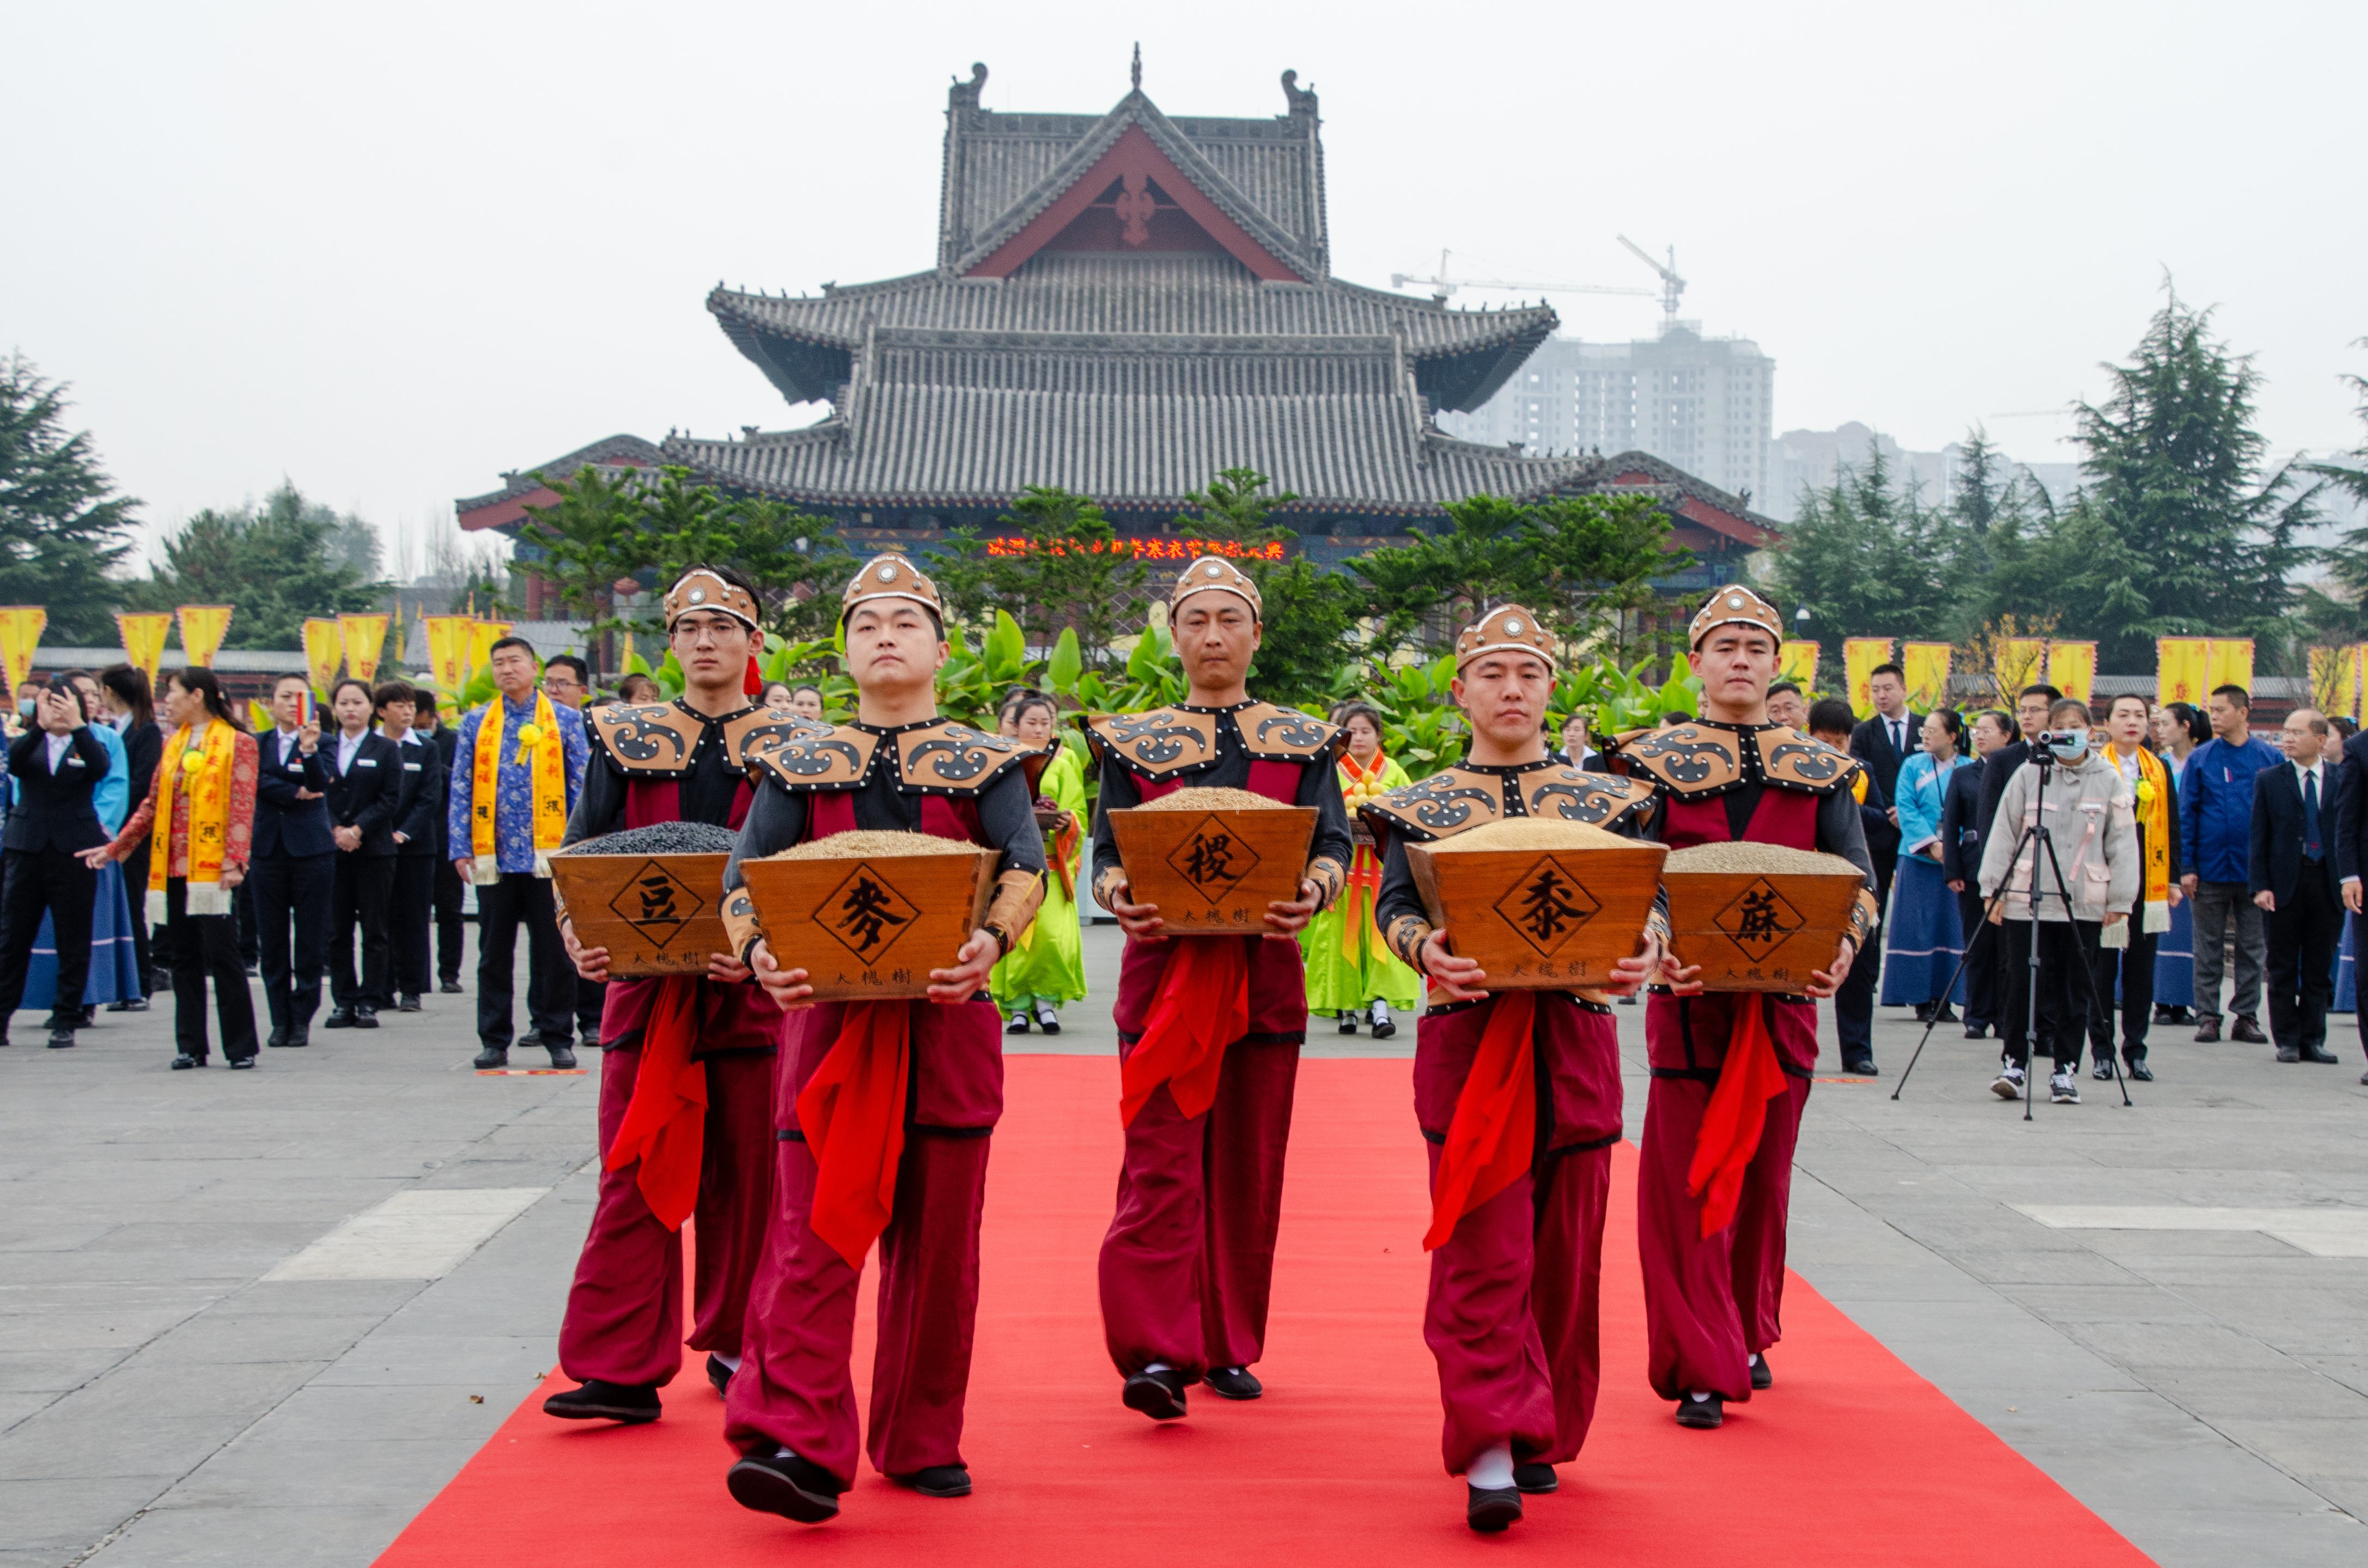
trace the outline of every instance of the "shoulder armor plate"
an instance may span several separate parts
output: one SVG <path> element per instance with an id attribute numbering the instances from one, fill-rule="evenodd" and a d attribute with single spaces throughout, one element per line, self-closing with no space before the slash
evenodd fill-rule
<path id="1" fill-rule="evenodd" d="M 754 756 L 800 737 L 817 735 L 830 727 L 785 709 L 759 707 L 726 722 L 724 728 L 727 762 L 735 772 L 748 772 Z"/>
<path id="2" fill-rule="evenodd" d="M 1846 787 L 1862 765 L 1855 757 L 1793 729 L 1778 726 L 1760 730 L 1754 738 L 1759 745 L 1761 775 L 1771 786 L 1823 795 Z"/>
<path id="3" fill-rule="evenodd" d="M 1682 800 L 1725 794 L 1747 782 L 1746 746 L 1739 732 L 1694 723 L 1651 731 L 1622 744 L 1612 756 L 1633 777 L 1641 773 Z"/>
<path id="4" fill-rule="evenodd" d="M 1116 764 L 1144 778 L 1160 779 L 1205 768 L 1218 760 L 1218 728 L 1214 714 L 1191 712 L 1177 708 L 1162 708 L 1141 713 L 1106 715 L 1089 722 L 1085 733 L 1099 759 Z"/>
<path id="5" fill-rule="evenodd" d="M 905 789 L 940 794 L 974 795 L 1008 769 L 1019 767 L 1029 754 L 1015 739 L 989 734 L 943 718 L 934 723 L 901 731 L 895 734 L 899 782 Z"/>
<path id="6" fill-rule="evenodd" d="M 1649 806 L 1655 791 L 1645 780 L 1585 771 L 1576 767 L 1563 766 L 1519 776 L 1528 814 L 1533 817 L 1555 818 L 1600 826 Z"/>
<path id="7" fill-rule="evenodd" d="M 586 711 L 586 730 L 593 744 L 620 769 L 626 773 L 664 777 L 678 776 L 691 767 L 703 727 L 699 718 L 673 702 L 647 705 L 629 705 L 620 702 Z"/>
<path id="8" fill-rule="evenodd" d="M 864 778 L 881 736 L 853 726 L 823 725 L 782 738 L 753 737 L 745 753 L 753 772 L 769 776 L 790 790 L 844 790 L 856 788 Z"/>
<path id="9" fill-rule="evenodd" d="M 1346 730 L 1294 710 L 1258 701 L 1235 711 L 1233 715 L 1251 757 L 1261 760 L 1304 760 L 1320 757 L 1334 759 L 1346 748 Z"/>
<path id="10" fill-rule="evenodd" d="M 1378 823 L 1383 830 L 1417 843 L 1428 843 L 1504 819 L 1502 777 L 1449 767 L 1410 786 L 1388 792 L 1362 808 L 1360 814 Z"/>

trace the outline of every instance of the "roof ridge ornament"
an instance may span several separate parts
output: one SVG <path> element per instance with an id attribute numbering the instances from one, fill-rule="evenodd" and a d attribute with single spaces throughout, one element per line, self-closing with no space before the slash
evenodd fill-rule
<path id="1" fill-rule="evenodd" d="M 1141 89 L 1143 70 L 1141 48 L 1138 40 L 1133 44 L 1133 50 L 1131 68 L 1132 88 L 1138 93 Z"/>

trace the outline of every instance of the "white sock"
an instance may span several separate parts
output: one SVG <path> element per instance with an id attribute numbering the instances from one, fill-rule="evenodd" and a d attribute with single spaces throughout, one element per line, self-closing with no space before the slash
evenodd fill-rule
<path id="1" fill-rule="evenodd" d="M 730 1370 L 736 1373 L 741 1365 L 742 1359 L 740 1356 L 727 1356 L 721 1353 L 713 1353 L 715 1359 L 725 1366 Z"/>
<path id="2" fill-rule="evenodd" d="M 1153 1374 L 1168 1371 L 1173 1369 L 1168 1364 L 1156 1360 L 1146 1364 L 1143 1369 L 1145 1374 Z"/>
<path id="3" fill-rule="evenodd" d="M 1484 1450 L 1467 1465 L 1465 1479 L 1470 1486 L 1483 1490 L 1503 1490 L 1514 1487 L 1514 1467 L 1509 1442 L 1500 1442 Z"/>

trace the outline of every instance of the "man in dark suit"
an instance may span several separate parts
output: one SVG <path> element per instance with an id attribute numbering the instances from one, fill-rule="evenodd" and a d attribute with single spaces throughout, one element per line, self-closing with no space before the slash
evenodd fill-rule
<path id="1" fill-rule="evenodd" d="M 433 887 L 437 987 L 439 994 L 457 994 L 462 992 L 460 977 L 465 935 L 464 914 L 465 889 L 450 856 L 446 815 L 449 811 L 457 734 L 456 727 L 442 722 L 434 692 L 416 687 L 415 733 L 429 741 L 438 755 L 440 802 L 435 826 L 437 868 Z"/>
<path id="2" fill-rule="evenodd" d="M 1896 799 L 1896 778 L 1906 758 L 1920 749 L 1923 717 L 1909 710 L 1903 669 L 1894 663 L 1878 665 L 1870 676 L 1870 695 L 1877 712 L 1855 727 L 1849 738 L 1848 751 L 1862 760 L 1887 806 L 1880 822 L 1870 821 L 1869 848 L 1877 874 L 1877 897 L 1886 909 L 1900 846 L 1896 809 L 1887 804 Z"/>
<path id="3" fill-rule="evenodd" d="M 2327 1013 L 2331 1003 L 2341 914 L 2331 828 L 2337 807 L 2334 772 L 2321 754 L 2331 743 L 2331 725 L 2317 710 L 2298 707 L 2285 720 L 2282 735 L 2286 762 L 2256 773 L 2249 827 L 2248 881 L 2254 903 L 2267 915 L 2267 976 L 2270 1027 L 2278 1062 L 2334 1063 L 2339 1058 L 2325 1050 Z"/>
<path id="4" fill-rule="evenodd" d="M 2352 923 L 2355 954 L 2368 950 L 2368 732 L 2348 736 L 2342 745 L 2339 780 L 2335 850 L 2341 901 Z M 2363 1054 L 2368 1056 L 2368 1008 L 2360 1008 L 2355 1015 Z M 2361 1082 L 2368 1085 L 2368 1072 L 2363 1072 Z"/>
<path id="5" fill-rule="evenodd" d="M 1879 945 L 1872 931 L 1834 998 L 1836 1029 L 1843 1073 L 1872 1076 L 1875 1072 L 1871 1033 L 1879 970 Z M 1849 743 L 1852 713 L 1848 702 L 1828 698 L 1813 704 L 1807 714 L 1808 728 L 1813 737 L 1840 750 Z M 1857 795 L 1862 826 L 1871 837 L 1877 824 L 1891 828 L 1895 852 L 1897 846 L 1897 832 L 1892 818 L 1890 798 L 1868 770 L 1861 770 L 1852 787 L 1865 786 Z"/>
<path id="6" fill-rule="evenodd" d="M 271 704 L 276 727 L 258 741 L 258 778 L 248 885 L 254 887 L 259 940 L 259 968 L 271 1025 L 268 1046 L 305 1048 L 312 1020 L 318 1008 L 331 915 L 336 847 L 325 801 L 332 778 L 316 714 L 308 714 L 306 676 L 289 675 L 276 682 Z"/>
<path id="7" fill-rule="evenodd" d="M 1984 917 L 1985 904 L 1978 889 L 1978 869 L 1983 841 L 1979 808 L 1989 758 L 2009 744 L 2015 722 L 2002 710 L 1990 710 L 1975 717 L 1972 733 L 1973 765 L 1953 771 L 1944 790 L 1941 834 L 1944 878 L 1958 899 L 1962 927 L 1969 935 L 1964 962 L 1966 984 L 1965 1039 L 1983 1039 L 1997 1021 L 1997 968 L 1993 928 Z"/>
<path id="8" fill-rule="evenodd" d="M 336 850 L 332 893 L 333 936 L 329 968 L 333 1007 L 324 1028 L 378 1028 L 376 1000 L 389 982 L 388 923 L 396 850 L 392 833 L 400 790 L 402 752 L 395 743 L 369 731 L 373 692 L 357 678 L 339 682 L 331 701 L 339 732 L 324 748 L 333 751 L 327 803 Z M 361 937 L 361 973 L 357 983 L 352 945 L 358 923 Z"/>
<path id="9" fill-rule="evenodd" d="M 390 927 L 392 1003 L 401 1012 L 421 1012 L 420 995 L 430 985 L 429 937 L 435 888 L 434 865 L 440 853 L 435 828 L 444 811 L 442 758 L 432 739 L 411 729 L 416 699 L 414 688 L 404 682 L 384 682 L 372 693 L 381 735 L 396 744 L 402 758 L 393 837 L 396 846 Z"/>
<path id="10" fill-rule="evenodd" d="M 6 1045 L 7 1023 L 22 999 L 33 947 L 44 912 L 51 915 L 57 951 L 57 980 L 47 1045 L 53 1049 L 72 1048 L 84 1016 L 80 1002 L 86 988 L 97 872 L 77 856 L 108 841 L 94 805 L 94 793 L 110 767 L 110 756 L 87 727 L 80 700 L 70 687 L 43 687 L 36 700 L 36 723 L 8 747 L 7 767 L 17 795 L 0 838 L 5 847 L 5 872 L 0 872 L 0 1045 Z"/>

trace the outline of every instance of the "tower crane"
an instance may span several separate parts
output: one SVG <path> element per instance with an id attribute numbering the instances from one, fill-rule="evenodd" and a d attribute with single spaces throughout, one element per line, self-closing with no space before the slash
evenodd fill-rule
<path id="1" fill-rule="evenodd" d="M 1395 273 L 1390 277 L 1393 288 L 1401 288 L 1410 283 L 1430 285 L 1433 300 L 1444 301 L 1460 288 L 1519 290 L 1535 290 L 1542 292 L 1585 293 L 1652 297 L 1657 290 L 1634 287 L 1547 282 L 1455 276 L 1450 271 L 1450 251 L 1442 250 L 1437 273 L 1429 277 Z"/>
<path id="2" fill-rule="evenodd" d="M 1674 324 L 1687 281 L 1675 269 L 1674 245 L 1668 247 L 1668 265 L 1656 260 L 1623 234 L 1617 236 L 1620 243 L 1659 275 L 1664 284 L 1661 293 L 1666 324 Z"/>

